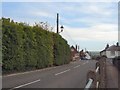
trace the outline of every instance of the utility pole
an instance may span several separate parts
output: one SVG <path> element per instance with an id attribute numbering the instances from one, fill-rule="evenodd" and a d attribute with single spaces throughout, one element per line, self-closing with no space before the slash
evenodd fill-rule
<path id="1" fill-rule="evenodd" d="M 76 49 L 78 52 L 77 43 L 76 45 Z"/>
<path id="2" fill-rule="evenodd" d="M 57 33 L 59 33 L 59 14 L 57 12 Z"/>

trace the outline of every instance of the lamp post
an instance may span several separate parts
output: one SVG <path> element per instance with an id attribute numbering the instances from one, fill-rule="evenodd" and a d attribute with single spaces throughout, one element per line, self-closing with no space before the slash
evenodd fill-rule
<path id="1" fill-rule="evenodd" d="M 56 20 L 57 24 L 57 33 L 59 33 L 61 33 L 63 31 L 64 27 L 62 26 L 60 27 L 61 29 L 61 31 L 59 32 L 59 14 L 57 12 L 57 22 Z"/>
<path id="2" fill-rule="evenodd" d="M 57 24 L 57 33 L 59 33 L 59 14 L 57 12 L 57 22 L 56 20 Z"/>
<path id="3" fill-rule="evenodd" d="M 61 32 L 58 33 L 64 32 L 63 31 L 64 27 L 63 26 L 59 27 L 61 28 Z"/>

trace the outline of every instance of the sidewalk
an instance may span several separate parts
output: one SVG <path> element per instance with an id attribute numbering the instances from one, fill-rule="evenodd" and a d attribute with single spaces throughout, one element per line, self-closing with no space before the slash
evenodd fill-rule
<path id="1" fill-rule="evenodd" d="M 106 88 L 118 88 L 118 78 L 119 74 L 118 73 L 118 69 L 111 63 L 112 62 L 107 60 L 106 63 Z"/>

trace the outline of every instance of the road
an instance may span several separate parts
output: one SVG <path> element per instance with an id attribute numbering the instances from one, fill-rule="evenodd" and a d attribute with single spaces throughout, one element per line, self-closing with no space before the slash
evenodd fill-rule
<path id="1" fill-rule="evenodd" d="M 117 68 L 112 64 L 112 60 L 107 60 L 106 65 L 106 73 L 107 77 L 106 75 L 107 80 L 107 84 L 106 87 L 109 88 L 119 88 L 119 84 L 118 86 L 119 82 L 119 80 L 118 82 L 119 78 L 118 75 L 119 77 L 119 72 Z"/>
<path id="2" fill-rule="evenodd" d="M 3 83 L 2 84 L 3 88 L 11 88 L 9 89 L 13 90 L 17 88 L 84 88 L 86 84 L 86 77 L 88 70 L 92 70 L 91 69 L 95 70 L 95 65 L 96 61 L 92 60 L 83 60 L 85 61 L 78 60 L 80 61 L 71 62 L 70 64 L 59 66 L 49 68 L 45 69 L 39 70 L 28 72 L 15 74 L 4 76 L 3 75 L 2 81 Z"/>

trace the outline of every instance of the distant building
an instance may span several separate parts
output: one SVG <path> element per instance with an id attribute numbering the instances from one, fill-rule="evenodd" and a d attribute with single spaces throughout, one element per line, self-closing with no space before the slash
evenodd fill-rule
<path id="1" fill-rule="evenodd" d="M 103 49 L 100 53 L 101 56 L 106 56 L 106 49 L 110 48 L 109 47 L 109 44 L 107 44 L 104 50 Z"/>
<path id="2" fill-rule="evenodd" d="M 91 59 L 91 57 L 88 51 L 86 52 L 85 53 L 85 58 L 89 60 Z"/>
<path id="3" fill-rule="evenodd" d="M 85 52 L 82 50 L 84 49 L 81 50 L 79 56 L 80 54 L 80 58 L 81 60 L 85 59 Z"/>
<path id="4" fill-rule="evenodd" d="M 108 58 L 112 58 L 120 56 L 120 48 L 119 43 L 116 43 L 116 45 L 112 45 L 112 46 L 106 48 L 100 52 L 100 55 L 103 56 L 104 55 Z"/>
<path id="5" fill-rule="evenodd" d="M 80 57 L 79 56 L 79 52 L 76 50 L 78 49 L 73 46 L 71 46 L 71 55 L 72 61 L 78 60 Z"/>

